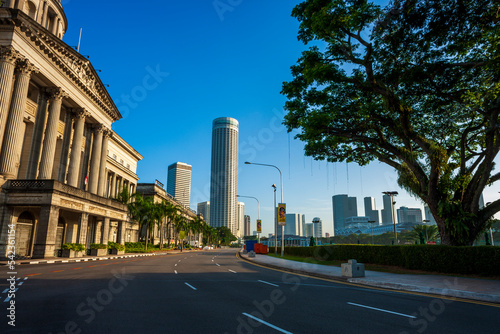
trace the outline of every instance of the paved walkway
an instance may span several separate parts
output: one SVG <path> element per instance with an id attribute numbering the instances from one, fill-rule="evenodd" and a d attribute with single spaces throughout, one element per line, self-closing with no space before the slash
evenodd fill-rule
<path id="1" fill-rule="evenodd" d="M 64 258 L 58 257 L 39 259 L 28 259 L 24 260 L 20 259 L 15 260 L 15 265 L 44 264 L 64 263 L 81 262 L 95 261 L 108 260 L 122 258 L 153 256 L 177 254 L 182 252 L 179 250 L 172 251 L 167 251 L 151 253 L 129 253 L 121 255 L 90 256 L 87 256 L 75 258 Z M 0 261 L 0 265 L 7 265 L 8 261 L 4 260 Z M 190 252 L 190 250 L 184 250 L 184 252 Z"/>
<path id="2" fill-rule="evenodd" d="M 299 273 L 309 274 L 320 277 L 341 280 L 353 283 L 376 287 L 433 294 L 450 297 L 468 299 L 496 303 L 500 303 L 500 281 L 496 280 L 481 279 L 457 277 L 453 276 L 427 275 L 398 274 L 372 271 L 365 271 L 365 277 L 359 278 L 353 278 L 343 277 L 341 271 L 341 267 L 314 264 L 292 261 L 265 255 L 256 254 L 254 258 L 249 257 L 241 252 L 240 255 L 245 259 L 261 265 L 288 270 Z"/>

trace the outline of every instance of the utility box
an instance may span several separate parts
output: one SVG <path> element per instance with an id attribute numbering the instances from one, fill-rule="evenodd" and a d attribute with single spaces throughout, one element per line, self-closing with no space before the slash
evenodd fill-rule
<path id="1" fill-rule="evenodd" d="M 352 278 L 361 277 L 365 277 L 365 271 L 364 264 L 359 263 L 358 264 L 356 260 L 352 259 L 351 259 L 346 263 L 341 264 L 341 268 L 342 276 L 347 277 L 354 277 Z"/>

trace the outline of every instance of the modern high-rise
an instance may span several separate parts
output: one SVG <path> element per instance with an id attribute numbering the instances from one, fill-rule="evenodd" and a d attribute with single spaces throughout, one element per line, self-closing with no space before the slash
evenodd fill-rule
<path id="1" fill-rule="evenodd" d="M 334 195 L 332 198 L 333 214 L 334 236 L 335 234 L 335 230 L 344 229 L 345 227 L 345 222 L 346 218 L 351 217 L 357 216 L 357 206 L 356 197 L 348 197 L 348 195 L 342 194 L 340 195 Z"/>
<path id="2" fill-rule="evenodd" d="M 236 231 L 232 234 L 239 238 L 241 238 L 245 236 L 245 214 L 244 216 L 245 208 L 245 203 L 243 202 L 237 202 L 237 218 Z"/>
<path id="3" fill-rule="evenodd" d="M 316 238 L 321 238 L 322 236 L 322 221 L 319 217 L 315 217 L 314 219 L 313 217 L 313 234 L 312 236 Z"/>
<path id="4" fill-rule="evenodd" d="M 185 163 L 179 162 L 169 165 L 168 169 L 167 192 L 172 196 L 185 207 L 189 208 L 190 206 L 191 177 L 192 166 Z"/>
<path id="5" fill-rule="evenodd" d="M 422 210 L 419 208 L 410 208 L 402 206 L 397 211 L 398 222 L 401 224 L 406 223 L 422 223 Z"/>
<path id="6" fill-rule="evenodd" d="M 227 117 L 222 117 L 213 120 L 212 141 L 211 174 L 210 195 L 210 225 L 213 227 L 219 227 L 226 226 L 236 235 L 238 221 L 237 212 L 238 171 L 238 142 L 239 124 L 236 119 Z"/>
<path id="7" fill-rule="evenodd" d="M 376 210 L 375 199 L 372 197 L 366 197 L 364 198 L 364 202 L 365 216 L 370 217 L 370 221 L 374 221 L 376 225 L 378 225 L 380 221 L 379 216 L 379 212 L 380 211 Z"/>
<path id="8" fill-rule="evenodd" d="M 205 222 L 209 225 L 210 225 L 210 202 L 208 201 L 204 202 L 201 202 L 197 204 L 197 213 L 202 215 Z"/>
<path id="9" fill-rule="evenodd" d="M 244 218 L 244 236 L 250 236 L 251 234 L 251 217 L 249 215 L 245 215 Z"/>
<path id="10" fill-rule="evenodd" d="M 286 235 L 290 235 L 303 236 L 304 234 L 303 228 L 304 226 L 303 221 L 304 215 L 292 213 L 287 213 L 286 216 L 286 224 L 284 228 L 284 234 Z"/>
<path id="11" fill-rule="evenodd" d="M 382 224 L 393 224 L 393 214 L 391 202 L 391 197 L 388 195 L 383 195 L 383 208 L 381 213 L 382 219 Z"/>

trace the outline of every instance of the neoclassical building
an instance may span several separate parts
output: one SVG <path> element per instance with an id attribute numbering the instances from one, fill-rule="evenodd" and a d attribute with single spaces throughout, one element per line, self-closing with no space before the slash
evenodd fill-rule
<path id="1" fill-rule="evenodd" d="M 133 193 L 138 180 L 137 163 L 143 157 L 111 129 L 112 123 L 120 119 L 121 115 L 89 60 L 62 41 L 67 25 L 66 16 L 59 0 L 13 0 L 0 2 L 0 215 L 0 258 L 8 254 L 9 231 L 15 230 L 15 250 L 17 256 L 39 258 L 55 256 L 63 243 L 70 242 L 83 244 L 132 241 L 137 241 L 137 226 L 128 222 L 127 207 L 113 198 L 124 186 Z"/>

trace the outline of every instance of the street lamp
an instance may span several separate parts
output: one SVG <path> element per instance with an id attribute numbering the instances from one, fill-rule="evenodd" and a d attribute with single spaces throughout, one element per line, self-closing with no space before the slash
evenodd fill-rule
<path id="1" fill-rule="evenodd" d="M 372 220 L 367 222 L 371 224 L 371 230 L 372 244 L 374 244 L 373 237 L 373 224 L 377 221 Z"/>
<path id="2" fill-rule="evenodd" d="M 256 197 L 248 196 L 237 195 L 237 197 L 248 198 L 252 198 L 256 200 L 258 204 L 258 220 L 260 220 L 260 203 L 258 199 Z M 258 237 L 258 241 L 260 244 L 260 233 L 261 232 L 257 231 Z"/>
<path id="3" fill-rule="evenodd" d="M 275 247 L 274 248 L 275 252 L 275 256 L 277 256 L 277 219 L 276 200 L 276 185 L 274 184 L 273 183 L 272 187 L 274 190 L 274 229 L 274 243 Z"/>
<path id="4" fill-rule="evenodd" d="M 383 194 L 390 196 L 391 201 L 392 217 L 394 228 L 395 244 L 397 244 L 398 243 L 397 234 L 395 217 L 395 213 L 394 206 L 396 203 L 394 200 L 394 196 L 397 196 L 399 192 L 395 191 L 385 191 L 387 192 L 383 192 Z"/>
<path id="5" fill-rule="evenodd" d="M 275 168 L 279 171 L 280 175 L 280 190 L 281 202 L 279 203 L 283 203 L 283 190 L 282 173 L 280 169 L 276 166 L 274 165 L 266 164 L 251 162 L 246 161 L 244 164 L 248 164 L 248 165 L 252 164 L 255 165 L 271 167 Z M 284 237 L 284 226 L 281 226 L 281 233 L 282 237 L 281 248 L 281 255 L 283 258 L 284 252 L 284 241 L 283 243 Z M 276 209 L 276 204 L 275 207 Z"/>

